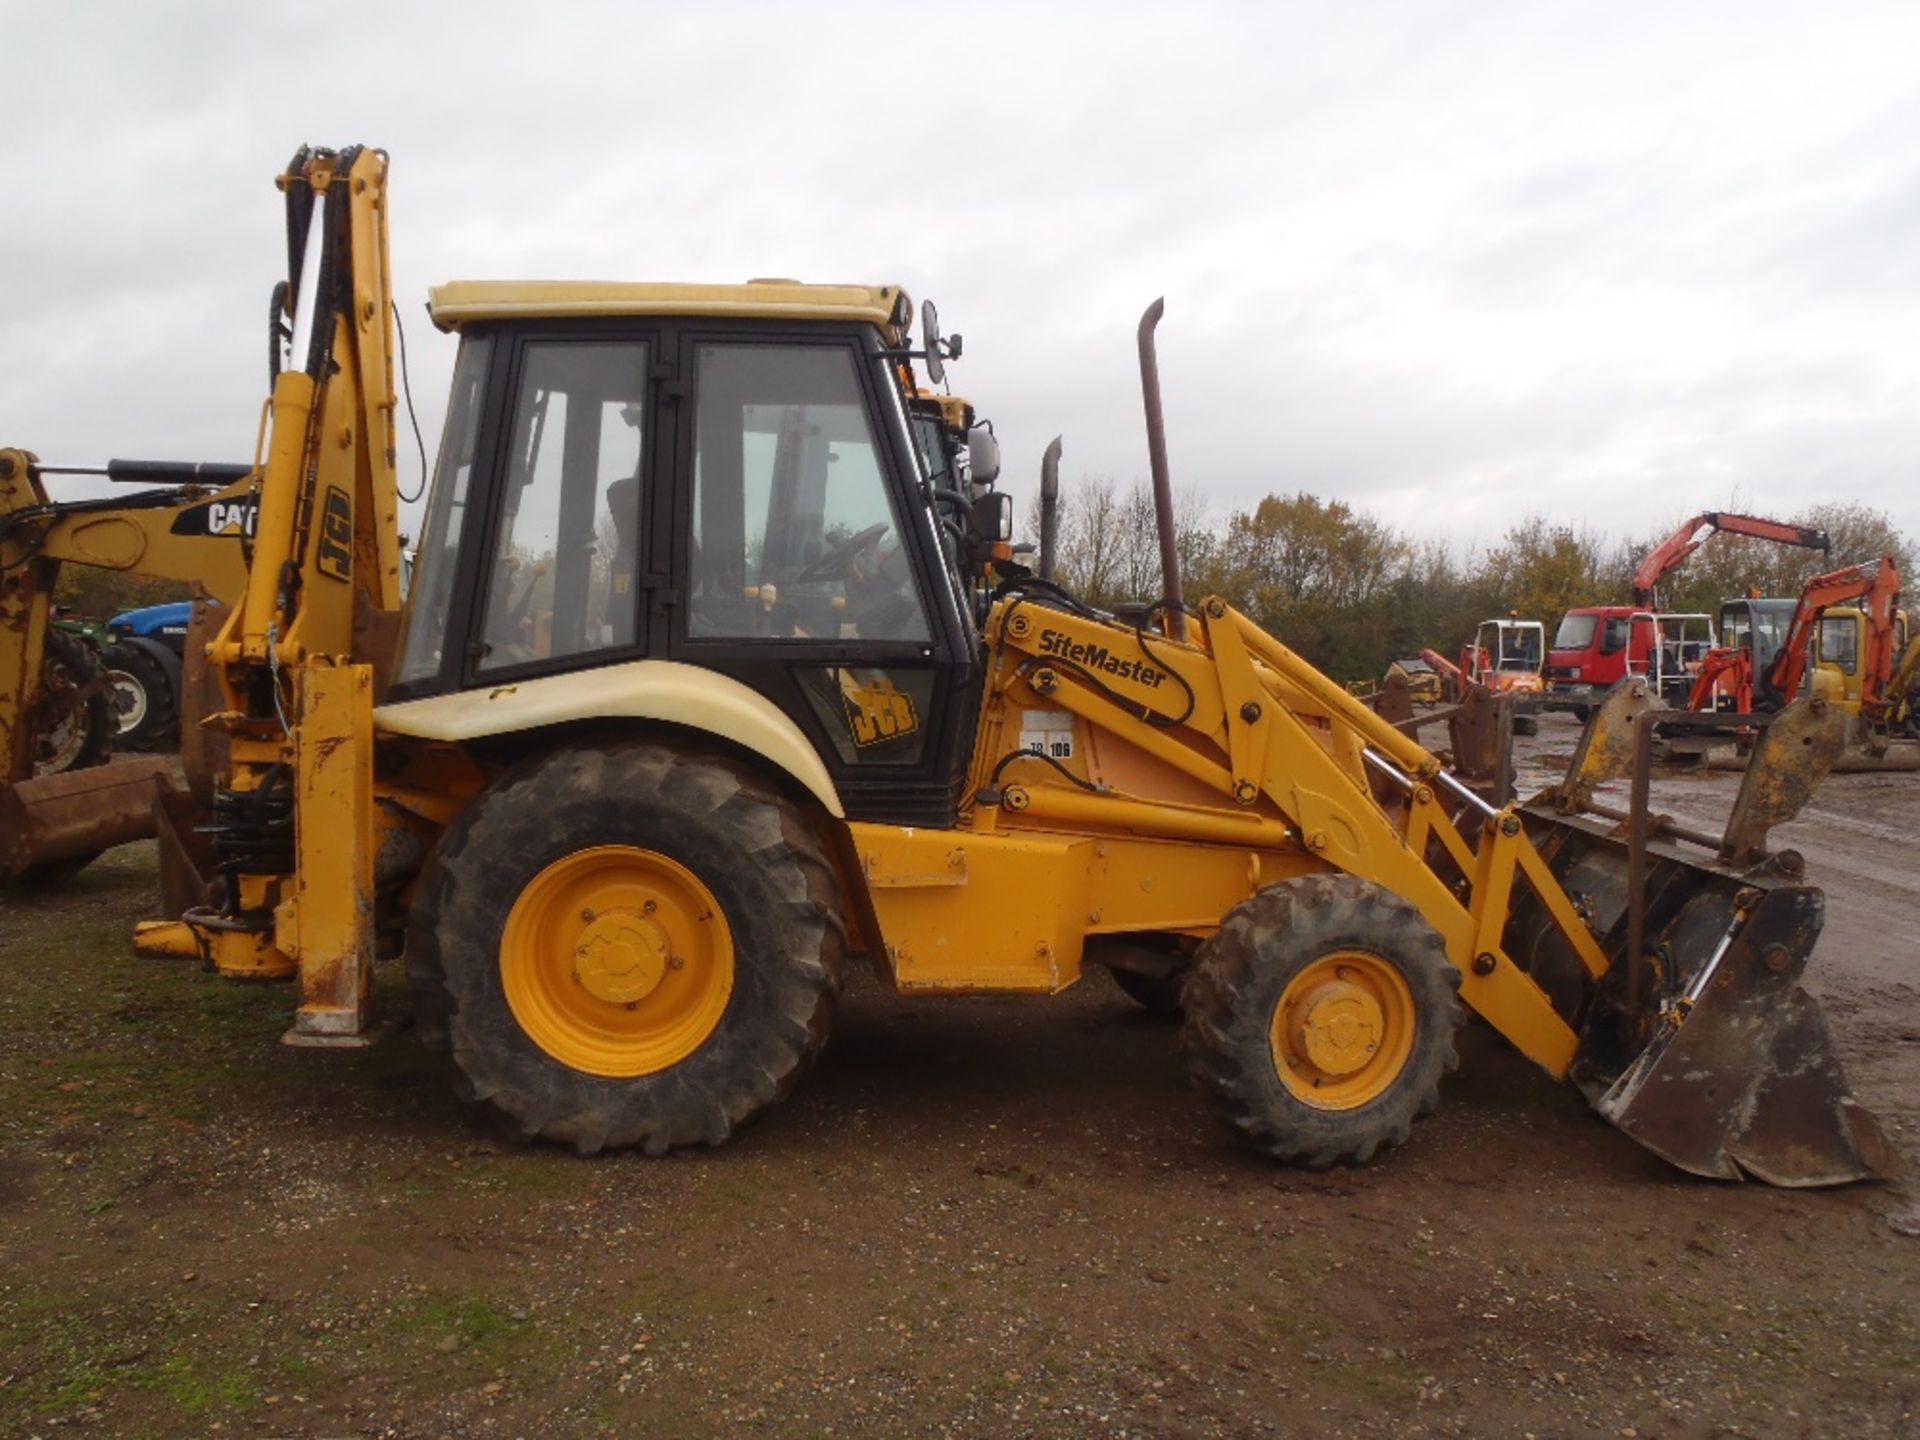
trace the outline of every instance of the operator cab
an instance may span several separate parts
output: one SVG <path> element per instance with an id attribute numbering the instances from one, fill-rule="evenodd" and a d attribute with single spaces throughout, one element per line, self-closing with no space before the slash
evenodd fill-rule
<path id="1" fill-rule="evenodd" d="M 666 659 L 732 678 L 775 704 L 803 733 L 830 772 L 850 818 L 943 825 L 955 815 L 981 682 L 964 520 L 967 487 L 940 485 L 909 416 L 911 369 L 902 362 L 912 310 L 899 289 L 757 282 L 736 286 L 457 283 L 432 292 L 435 323 L 462 334 L 441 458 L 431 490 L 390 700 L 405 701 Z"/>
<path id="2" fill-rule="evenodd" d="M 1772 700 L 1776 698 L 1769 680 L 1771 669 L 1785 640 L 1798 604 L 1797 600 L 1773 598 L 1744 598 L 1723 602 L 1719 618 L 1720 644 L 1727 649 L 1745 648 L 1751 651 L 1756 700 Z"/>

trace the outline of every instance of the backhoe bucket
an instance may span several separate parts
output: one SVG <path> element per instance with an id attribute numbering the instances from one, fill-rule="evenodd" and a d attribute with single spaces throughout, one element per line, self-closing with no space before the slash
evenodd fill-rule
<path id="1" fill-rule="evenodd" d="M 0 881 L 33 885 L 53 883 L 78 871 L 108 848 L 155 835 L 155 797 L 175 790 L 171 762 L 163 756 L 142 758 L 27 780 L 0 789 Z"/>
<path id="2" fill-rule="evenodd" d="M 1516 906 L 1507 944 L 1581 1035 L 1571 1077 L 1605 1118 L 1653 1152 L 1694 1175 L 1795 1187 L 1832 1185 L 1885 1175 L 1894 1156 L 1874 1116 L 1852 1098 L 1823 1011 L 1799 984 L 1824 921 L 1824 894 L 1803 882 L 1800 856 L 1765 849 L 1766 832 L 1803 805 L 1845 742 L 1841 716 L 1790 707 L 1765 726 L 1723 837 L 1703 836 L 1648 810 L 1646 772 L 1654 724 L 1671 722 L 1672 714 L 1623 700 L 1613 714 L 1595 714 L 1567 783 L 1526 806 L 1528 833 L 1591 926 L 1612 966 L 1595 984 L 1533 905 Z M 1635 771 L 1635 803 L 1622 813 L 1591 801 L 1592 788 L 1624 767 Z"/>

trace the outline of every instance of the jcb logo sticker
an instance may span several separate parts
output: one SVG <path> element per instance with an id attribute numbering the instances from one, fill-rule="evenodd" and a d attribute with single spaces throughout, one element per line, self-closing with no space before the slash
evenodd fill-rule
<path id="1" fill-rule="evenodd" d="M 345 491 L 337 486 L 329 486 L 325 496 L 316 555 L 316 566 L 321 573 L 337 580 L 346 581 L 350 576 L 353 535 L 351 503 Z"/>
<path id="2" fill-rule="evenodd" d="M 857 747 L 865 747 L 901 738 L 918 730 L 918 720 L 911 696 L 899 690 L 884 675 L 865 685 L 858 682 L 849 670 L 840 672 L 840 688 L 852 738 Z"/>

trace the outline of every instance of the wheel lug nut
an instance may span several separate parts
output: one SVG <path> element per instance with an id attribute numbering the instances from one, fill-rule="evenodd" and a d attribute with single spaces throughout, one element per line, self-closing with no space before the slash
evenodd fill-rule
<path id="1" fill-rule="evenodd" d="M 642 908 L 644 914 L 651 914 L 655 912 L 657 908 L 657 903 L 650 899 L 645 901 Z"/>
<path id="2" fill-rule="evenodd" d="M 590 907 L 582 910 L 581 917 L 584 922 L 592 922 L 595 918 L 595 913 Z"/>
<path id="3" fill-rule="evenodd" d="M 685 962 L 684 958 L 677 955 L 669 956 L 668 965 L 669 969 L 678 970 L 684 968 Z"/>

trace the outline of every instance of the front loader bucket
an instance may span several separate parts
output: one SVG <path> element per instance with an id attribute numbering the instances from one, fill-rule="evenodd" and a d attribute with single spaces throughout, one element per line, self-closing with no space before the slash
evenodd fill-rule
<path id="1" fill-rule="evenodd" d="M 1570 1076 L 1604 1117 L 1655 1153 L 1694 1175 L 1796 1187 L 1833 1185 L 1887 1174 L 1894 1155 L 1874 1116 L 1852 1098 L 1823 1011 L 1800 983 L 1824 921 L 1824 895 L 1803 881 L 1799 855 L 1766 850 L 1767 831 L 1805 804 L 1844 738 L 1834 718 L 1812 709 L 1783 711 L 1763 732 L 1723 836 L 1702 835 L 1648 810 L 1646 773 L 1654 727 L 1671 716 L 1622 696 L 1612 716 L 1595 715 L 1567 783 L 1526 806 L 1527 828 L 1543 858 L 1590 924 L 1611 966 L 1595 983 L 1532 906 L 1516 906 L 1507 934 L 1509 952 L 1525 964 L 1581 1038 Z M 1622 812 L 1591 800 L 1594 787 L 1623 768 L 1635 771 L 1635 802 Z"/>
<path id="2" fill-rule="evenodd" d="M 1691 1173 L 1734 1180 L 1748 1175 L 1775 1185 L 1804 1187 L 1844 1183 L 1884 1172 L 1891 1157 L 1875 1118 L 1852 1099 L 1822 1011 L 1798 983 L 1821 924 L 1824 897 L 1812 887 L 1787 887 L 1766 893 L 1734 927 L 1687 989 L 1694 999 L 1656 1018 L 1654 1038 L 1609 1086 L 1589 1080 L 1588 1095 L 1602 1115 L 1651 1150 Z"/>
<path id="3" fill-rule="evenodd" d="M 0 788 L 0 882 L 46 884 L 73 874 L 110 847 L 155 835 L 155 796 L 175 790 L 171 763 L 166 757 L 145 757 L 92 768 L 35 778 Z"/>

